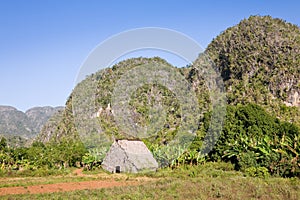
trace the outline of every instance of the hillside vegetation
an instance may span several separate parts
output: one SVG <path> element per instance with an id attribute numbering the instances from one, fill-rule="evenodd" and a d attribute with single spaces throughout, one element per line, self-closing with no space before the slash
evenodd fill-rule
<path id="1" fill-rule="evenodd" d="M 207 47 L 206 52 L 215 64 L 222 76 L 227 89 L 227 93 L 228 103 L 235 105 L 239 103 L 245 104 L 250 102 L 258 104 L 263 106 L 271 113 L 287 121 L 294 122 L 299 124 L 299 113 L 300 77 L 300 31 L 299 27 L 280 19 L 275 19 L 269 16 L 252 16 L 247 19 L 241 21 L 238 25 L 229 28 L 216 37 Z"/>

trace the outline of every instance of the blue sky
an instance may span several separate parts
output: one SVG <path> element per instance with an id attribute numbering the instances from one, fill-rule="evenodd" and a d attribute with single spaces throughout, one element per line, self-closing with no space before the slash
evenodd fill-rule
<path id="1" fill-rule="evenodd" d="M 124 1 L 62 0 L 18 0 L 0 0 L 0 105 L 10 105 L 24 111 L 35 106 L 56 106 L 63 105 L 74 87 L 76 77 L 81 65 L 90 52 L 100 43 L 111 36 L 130 29 L 145 27 L 159 27 L 173 29 L 188 35 L 205 48 L 213 38 L 230 26 L 236 25 L 239 21 L 252 15 L 268 15 L 284 19 L 289 22 L 300 25 L 300 3 L 296 1 L 271 1 L 264 0 L 240 1 L 180 1 L 168 0 L 136 1 L 132 0 Z"/>

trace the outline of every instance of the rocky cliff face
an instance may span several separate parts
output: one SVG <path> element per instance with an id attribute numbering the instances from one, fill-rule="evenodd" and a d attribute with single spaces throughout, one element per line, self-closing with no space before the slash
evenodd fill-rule
<path id="1" fill-rule="evenodd" d="M 291 106 L 295 106 L 299 107 L 300 105 L 300 96 L 298 92 L 299 91 L 294 91 L 290 93 L 287 99 L 284 103 L 286 104 L 284 105 Z"/>

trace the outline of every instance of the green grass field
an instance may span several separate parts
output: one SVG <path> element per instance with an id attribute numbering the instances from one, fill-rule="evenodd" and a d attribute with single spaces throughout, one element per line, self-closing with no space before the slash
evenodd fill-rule
<path id="1" fill-rule="evenodd" d="M 263 178 L 253 177 L 249 177 L 242 173 L 233 170 L 231 165 L 223 163 L 208 163 L 198 166 L 184 166 L 174 169 L 162 169 L 155 173 L 141 174 L 115 174 L 111 175 L 106 173 L 101 170 L 90 172 L 85 172 L 84 177 L 80 177 L 73 174 L 62 176 L 34 177 L 24 177 L 11 179 L 13 182 L 4 183 L 5 178 L 1 178 L 0 188 L 15 186 L 21 186 L 25 187 L 30 185 L 47 184 L 62 182 L 76 182 L 86 180 L 111 180 L 128 181 L 137 180 L 141 183 L 136 186 L 128 186 L 91 190 L 81 190 L 69 192 L 63 192 L 39 194 L 28 194 L 0 196 L 1 199 L 59 199 L 295 199 L 299 199 L 300 195 L 300 182 L 299 178 L 283 178 L 269 177 Z"/>

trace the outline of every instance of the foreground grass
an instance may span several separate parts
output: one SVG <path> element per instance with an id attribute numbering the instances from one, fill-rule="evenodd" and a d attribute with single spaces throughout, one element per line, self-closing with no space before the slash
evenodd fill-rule
<path id="1" fill-rule="evenodd" d="M 243 174 L 232 170 L 230 166 L 226 164 L 220 164 L 210 163 L 205 165 L 192 167 L 186 166 L 175 169 L 165 169 L 155 173 L 135 175 L 121 175 L 122 180 L 125 176 L 125 180 L 136 179 L 147 176 L 156 181 L 141 181 L 141 185 L 136 186 L 118 187 L 106 189 L 88 190 L 61 193 L 41 194 L 32 195 L 28 194 L 24 195 L 13 195 L 1 197 L 4 199 L 297 199 L 300 195 L 300 180 L 296 178 L 291 179 L 277 178 L 263 178 L 247 177 Z"/>
<path id="2" fill-rule="evenodd" d="M 76 182 L 85 181 L 100 180 L 96 177 L 85 177 L 67 176 L 61 176 L 57 177 L 34 177 L 22 178 L 4 179 L 0 179 L 0 188 L 9 187 L 15 187 L 20 186 L 25 187 L 34 185 L 45 184 L 50 184 L 68 182 Z"/>
<path id="3" fill-rule="evenodd" d="M 39 168 L 41 169 L 31 170 L 21 170 L 23 171 L 17 170 L 1 170 L 0 168 L 0 178 L 4 178 L 21 177 L 40 177 L 51 176 L 66 175 L 70 174 L 75 168 L 70 168 L 64 169 L 58 170 L 60 169 L 49 169 Z"/>

